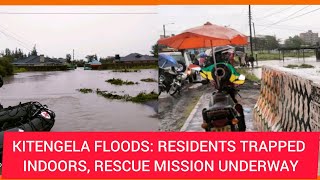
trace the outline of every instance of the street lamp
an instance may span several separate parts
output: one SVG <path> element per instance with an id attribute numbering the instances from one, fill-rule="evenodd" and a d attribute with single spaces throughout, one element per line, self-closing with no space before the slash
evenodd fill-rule
<path id="1" fill-rule="evenodd" d="M 164 37 L 165 38 L 166 37 L 165 28 L 166 25 L 175 24 L 173 23 L 169 23 L 167 24 L 163 24 Z"/>

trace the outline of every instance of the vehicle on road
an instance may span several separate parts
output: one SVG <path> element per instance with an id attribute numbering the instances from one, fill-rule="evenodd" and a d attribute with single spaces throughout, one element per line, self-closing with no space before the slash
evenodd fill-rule
<path id="1" fill-rule="evenodd" d="M 200 66 L 193 64 L 192 60 L 189 53 L 186 51 L 181 51 L 183 52 L 177 51 L 179 52 L 174 51 L 172 52 L 162 52 L 158 54 L 171 55 L 177 62 L 178 64 L 176 69 L 179 73 L 183 73 L 184 75 L 190 83 L 196 82 L 200 82 L 201 81 L 201 77 L 199 73 L 201 68 Z"/>
<path id="2" fill-rule="evenodd" d="M 208 108 L 204 108 L 202 111 L 203 122 L 202 127 L 208 132 L 241 131 L 245 131 L 246 129 L 245 119 L 242 105 L 237 101 L 236 96 L 239 91 L 236 87 L 244 83 L 245 79 L 245 76 L 238 73 L 235 70 L 230 64 L 226 63 L 219 63 L 211 69 L 211 79 L 206 75 L 209 80 L 213 81 L 216 87 L 216 91 L 213 92 Z"/>

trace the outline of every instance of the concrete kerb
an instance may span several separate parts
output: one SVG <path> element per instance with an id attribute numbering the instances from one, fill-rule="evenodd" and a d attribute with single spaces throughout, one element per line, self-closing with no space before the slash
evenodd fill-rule
<path id="1" fill-rule="evenodd" d="M 180 132 L 185 132 L 190 124 L 196 113 L 201 103 L 201 101 L 205 96 L 205 94 L 201 96 L 198 102 L 193 109 L 187 119 L 184 124 L 180 130 Z"/>

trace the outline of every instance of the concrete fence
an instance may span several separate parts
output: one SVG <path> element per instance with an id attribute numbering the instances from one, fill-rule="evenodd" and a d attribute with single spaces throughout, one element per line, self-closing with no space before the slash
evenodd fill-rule
<path id="1" fill-rule="evenodd" d="M 255 106 L 253 114 L 255 123 L 259 131 L 320 131 L 320 85 L 319 81 L 320 77 L 312 76 L 307 73 L 301 73 L 301 68 L 298 73 L 294 70 L 286 68 L 266 66 L 262 68 L 261 91 L 260 96 Z M 304 69 L 303 71 L 308 71 L 308 69 Z"/>

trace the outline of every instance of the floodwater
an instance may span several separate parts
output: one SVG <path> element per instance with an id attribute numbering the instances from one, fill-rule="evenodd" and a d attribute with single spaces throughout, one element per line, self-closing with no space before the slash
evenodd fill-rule
<path id="1" fill-rule="evenodd" d="M 79 68 L 75 70 L 65 71 L 41 72 L 31 72 L 21 73 L 4 79 L 4 85 L 0 90 L 0 102 L 4 107 L 17 105 L 20 102 L 37 101 L 48 106 L 48 108 L 54 111 L 56 115 L 56 123 L 51 131 L 154 131 L 158 130 L 159 122 L 158 118 L 154 118 L 156 113 L 155 108 L 150 106 L 117 100 L 106 99 L 94 93 L 83 94 L 77 91 L 77 89 L 84 88 L 90 88 L 94 90 L 98 89 L 119 94 L 128 94 L 133 96 L 143 91 L 148 93 L 152 91 L 157 91 L 158 87 L 157 83 L 141 82 L 140 80 L 144 78 L 152 78 L 157 79 L 158 74 L 157 70 L 141 70 L 141 72 L 134 72 L 126 73 L 107 71 L 101 71 L 85 70 Z M 131 85 L 115 86 L 104 81 L 111 78 L 119 78 L 123 80 L 128 80 L 140 83 L 136 85 Z"/>
<path id="2" fill-rule="evenodd" d="M 316 61 L 316 57 L 314 55 L 313 57 L 303 58 L 291 58 L 289 57 L 284 59 L 284 61 L 282 60 L 278 60 L 262 61 L 258 61 L 258 66 L 261 67 L 265 65 L 277 66 L 281 67 L 286 66 L 290 64 L 295 64 L 297 65 L 306 64 L 312 65 L 316 68 L 312 68 L 304 69 L 305 68 L 298 69 L 294 69 L 295 72 L 300 73 L 307 74 L 315 76 L 320 76 L 320 61 Z M 255 68 L 254 70 L 253 68 L 253 72 L 257 77 L 261 78 L 262 69 L 260 68 Z M 256 66 L 256 62 L 254 65 Z"/>

